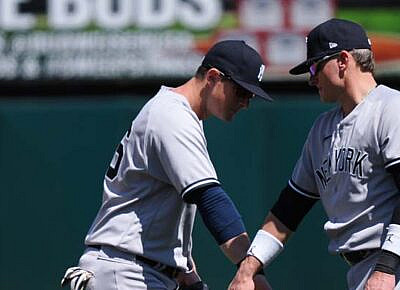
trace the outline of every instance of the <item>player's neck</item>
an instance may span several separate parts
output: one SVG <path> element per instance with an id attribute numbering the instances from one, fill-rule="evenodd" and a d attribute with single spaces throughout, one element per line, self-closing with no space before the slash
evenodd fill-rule
<path id="1" fill-rule="evenodd" d="M 342 109 L 344 116 L 347 116 L 357 105 L 361 103 L 364 99 L 377 85 L 376 81 L 371 73 L 360 73 L 356 78 L 352 78 L 346 81 L 345 86 L 345 95 L 340 101 Z"/>

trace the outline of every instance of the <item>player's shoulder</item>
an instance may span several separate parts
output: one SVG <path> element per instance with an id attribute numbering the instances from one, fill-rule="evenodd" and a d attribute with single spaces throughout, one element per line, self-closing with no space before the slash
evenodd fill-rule
<path id="1" fill-rule="evenodd" d="M 201 123 L 192 109 L 187 99 L 183 96 L 172 91 L 170 88 L 163 86 L 155 96 L 154 96 L 148 109 L 149 119 L 149 123 L 157 128 L 174 127 L 186 126 L 192 124 L 196 124 Z"/>
<path id="2" fill-rule="evenodd" d="M 369 97 L 368 95 L 368 100 L 375 103 L 389 104 L 393 105 L 394 104 L 399 104 L 400 106 L 400 91 L 397 90 L 386 86 L 384 85 L 378 85 L 371 93 Z"/>
<path id="3" fill-rule="evenodd" d="M 400 109 L 400 91 L 391 88 L 384 85 L 379 85 L 371 91 L 371 92 L 366 98 L 366 102 L 369 103 L 369 108 L 373 111 L 376 118 L 382 118 L 382 116 L 386 117 L 393 116 L 397 116 Z"/>
<path id="4" fill-rule="evenodd" d="M 399 97 L 400 95 L 400 91 L 389 87 L 385 85 L 379 85 L 374 89 L 376 90 L 378 94 L 385 94 L 385 96 L 390 97 L 395 97 L 395 96 Z"/>
<path id="5" fill-rule="evenodd" d="M 152 107 L 151 109 L 152 113 L 159 114 L 157 115 L 169 118 L 173 118 L 180 115 L 185 115 L 194 113 L 192 110 L 190 105 L 187 99 L 182 95 L 174 92 L 170 87 L 162 86 L 158 93 L 153 99 Z"/>

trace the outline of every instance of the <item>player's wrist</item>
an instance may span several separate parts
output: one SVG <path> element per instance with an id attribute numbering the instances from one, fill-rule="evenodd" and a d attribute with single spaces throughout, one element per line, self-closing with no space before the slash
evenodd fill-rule
<path id="1" fill-rule="evenodd" d="M 264 274 L 262 264 L 256 257 L 252 256 L 246 256 L 245 258 L 236 265 L 239 270 L 238 269 L 238 274 L 243 278 L 251 279 L 254 276 L 258 274 Z"/>
<path id="2" fill-rule="evenodd" d="M 380 256 L 379 256 L 374 270 L 377 271 L 389 274 L 394 274 L 396 271 L 400 263 L 400 225 L 392 223 L 388 227 L 388 231 L 384 242 L 382 246 L 382 250 Z"/>
<path id="3" fill-rule="evenodd" d="M 400 225 L 398 224 L 393 224 L 393 223 L 388 226 L 388 232 L 387 232 L 385 240 L 382 246 L 382 250 L 388 251 L 400 256 Z"/>
<path id="4" fill-rule="evenodd" d="M 392 275 L 395 274 L 397 269 L 400 262 L 400 257 L 394 253 L 386 250 L 382 250 L 380 255 L 375 266 L 374 271 L 382 272 L 388 274 Z"/>
<path id="5" fill-rule="evenodd" d="M 248 256 L 253 256 L 261 263 L 263 267 L 267 266 L 283 249 L 283 245 L 281 241 L 271 234 L 263 230 L 259 230 L 256 235 L 247 253 Z"/>
<path id="6" fill-rule="evenodd" d="M 265 275 L 262 265 L 262 264 L 256 257 L 250 256 L 246 256 L 246 257 L 242 259 L 239 263 L 236 264 L 236 267 L 239 269 L 243 261 L 248 257 L 250 259 L 256 259 L 254 260 L 258 262 L 255 266 L 253 263 L 253 267 L 250 268 L 260 268 L 257 270 L 253 270 L 252 273 L 256 272 L 255 273 L 254 275 Z"/>

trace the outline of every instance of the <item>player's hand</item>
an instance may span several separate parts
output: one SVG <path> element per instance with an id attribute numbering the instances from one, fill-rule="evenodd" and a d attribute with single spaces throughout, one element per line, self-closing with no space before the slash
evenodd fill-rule
<path id="1" fill-rule="evenodd" d="M 241 277 L 240 275 L 236 275 L 231 282 L 228 288 L 228 290 L 254 290 L 255 288 L 255 284 L 252 278 L 253 277 Z"/>
<path id="2" fill-rule="evenodd" d="M 393 290 L 395 286 L 395 275 L 393 275 L 378 271 L 374 271 L 370 277 L 369 278 L 366 284 L 364 289 L 367 290 Z"/>
<path id="3" fill-rule="evenodd" d="M 254 276 L 253 278 L 249 277 L 242 276 L 237 274 L 231 282 L 228 289 L 231 290 L 272 290 L 272 288 L 267 281 L 264 275 L 259 274 Z"/>

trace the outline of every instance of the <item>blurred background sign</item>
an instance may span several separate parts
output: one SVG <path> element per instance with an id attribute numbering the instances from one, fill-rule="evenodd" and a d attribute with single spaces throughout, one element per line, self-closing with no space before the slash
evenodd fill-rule
<path id="1" fill-rule="evenodd" d="M 306 58 L 305 37 L 311 28 L 328 19 L 344 13 L 345 18 L 351 18 L 351 14 L 364 26 L 377 17 L 369 19 L 357 17 L 357 12 L 346 14 L 346 8 L 357 7 L 364 11 L 367 4 L 370 9 L 378 2 L 385 6 L 400 5 L 393 1 L 278 0 L 240 0 L 232 1 L 210 0 L 29 0 L 0 0 L 0 84 L 8 81 L 66 81 L 70 80 L 89 81 L 104 80 L 133 82 L 145 79 L 186 78 L 192 75 L 208 48 L 217 41 L 224 39 L 243 39 L 261 53 L 268 68 L 264 80 L 301 80 L 303 78 L 288 76 L 288 69 Z M 386 35 L 371 33 L 379 70 L 393 75 L 399 73 L 400 43 L 397 33 L 389 28 L 385 28 Z M 391 25 L 396 28 L 397 21 Z"/>
<path id="2" fill-rule="evenodd" d="M 222 39 L 244 39 L 262 54 L 266 63 L 273 69 L 273 74 L 286 73 L 287 67 L 301 61 L 305 57 L 304 35 L 315 25 L 334 16 L 334 4 L 332 0 L 255 0 L 231 1 L 209 0 L 39 0 L 32 1 L 15 0 L 0 0 L 0 79 L 5 80 L 23 79 L 27 80 L 112 79 L 132 79 L 174 77 L 188 77 L 194 72 L 205 52 L 215 42 Z"/>

